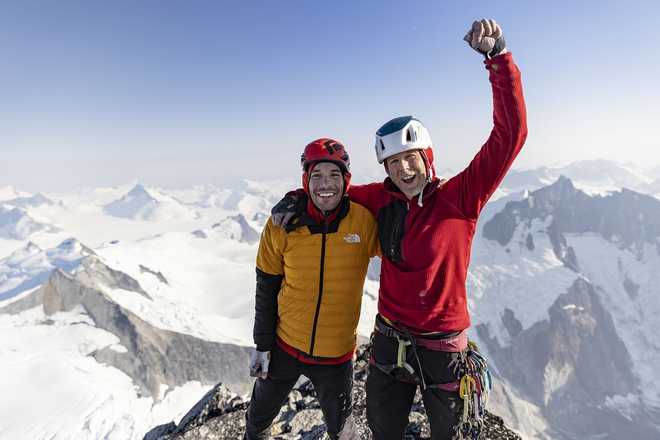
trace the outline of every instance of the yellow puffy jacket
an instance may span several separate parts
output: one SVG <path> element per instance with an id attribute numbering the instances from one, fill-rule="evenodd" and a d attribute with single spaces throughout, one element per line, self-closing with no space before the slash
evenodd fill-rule
<path id="1" fill-rule="evenodd" d="M 370 257 L 379 254 L 376 222 L 373 215 L 365 208 L 346 199 L 342 200 L 337 217 L 326 228 L 303 215 L 303 220 L 290 232 L 273 225 L 270 218 L 262 233 L 257 259 L 257 297 L 255 327 L 255 341 L 259 350 L 270 350 L 274 339 L 272 332 L 276 322 L 276 333 L 284 342 L 309 356 L 318 357 L 340 357 L 354 349 L 364 283 Z M 273 313 L 273 319 L 267 318 L 269 313 Z"/>

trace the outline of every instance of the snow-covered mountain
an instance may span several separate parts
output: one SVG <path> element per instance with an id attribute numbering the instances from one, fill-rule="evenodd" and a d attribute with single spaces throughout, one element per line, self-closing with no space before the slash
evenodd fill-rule
<path id="1" fill-rule="evenodd" d="M 244 182 L 230 189 L 209 185 L 177 190 L 120 187 L 89 190 L 83 194 L 57 195 L 65 204 L 0 208 L 0 232 L 4 211 L 22 214 L 13 225 L 24 233 L 11 235 L 9 252 L 0 255 L 0 363 L 0 394 L 19 397 L 0 407 L 0 432 L 13 438 L 139 438 L 150 428 L 179 418 L 220 379 L 241 393 L 250 387 L 245 370 L 254 309 L 254 265 L 259 235 L 273 203 L 298 183 L 294 182 Z M 491 409 L 526 438 L 657 438 L 660 415 L 660 387 L 654 383 L 654 365 L 660 365 L 660 346 L 653 337 L 660 332 L 659 273 L 660 202 L 656 198 L 621 188 L 639 185 L 649 189 L 658 176 L 604 167 L 602 174 L 586 165 L 510 172 L 499 195 L 484 208 L 475 238 L 468 281 L 469 302 L 473 323 L 471 335 L 488 355 L 497 379 Z M 365 337 L 372 331 L 378 290 L 379 261 L 375 259 L 370 266 L 358 332 Z M 29 410 L 38 399 L 44 418 L 36 424 Z M 52 235 L 42 233 L 56 224 L 64 230 Z M 31 196 L 17 191 L 4 200 Z M 173 205 L 189 214 L 172 214 Z M 28 218 L 43 227 L 30 229 Z M 107 211 L 109 204 L 118 210 L 112 214 Z"/>
<path id="2" fill-rule="evenodd" d="M 137 228 L 145 232 L 142 239 L 124 239 L 129 232 L 119 228 L 115 234 L 123 239 L 106 241 L 100 246 L 84 246 L 76 239 L 68 239 L 52 247 L 26 242 L 0 261 L 0 364 L 13 366 L 0 379 L 0 395 L 21 395 L 10 405 L 0 405 L 0 431 L 15 438 L 140 438 L 149 428 L 171 420 L 177 420 L 219 380 L 241 394 L 249 390 L 249 377 L 246 373 L 247 347 L 251 346 L 252 319 L 254 311 L 254 266 L 258 236 L 269 211 L 257 211 L 256 206 L 269 207 L 273 194 L 261 196 L 253 189 L 241 205 L 247 212 L 235 211 L 196 230 L 155 233 L 156 229 L 180 223 L 152 223 L 150 228 L 142 229 L 142 223 L 101 216 L 90 200 L 77 209 L 68 204 L 40 209 L 60 221 L 66 217 L 92 215 L 96 222 L 63 223 L 80 225 L 80 234 L 94 236 L 108 227 Z M 363 307 L 368 318 L 360 323 L 362 335 L 368 333 L 376 311 L 375 298 L 377 283 L 370 280 L 364 288 L 370 294 Z M 52 415 L 35 424 L 28 418 L 13 417 L 17 411 L 26 414 L 39 395 L 41 411 Z M 29 374 L 35 371 L 39 372 L 37 382 Z M 67 403 L 62 405 L 61 396 L 67 396 Z"/>
<path id="3" fill-rule="evenodd" d="M 35 219 L 22 209 L 6 205 L 0 205 L 0 238 L 19 240 L 25 240 L 31 235 L 37 232 L 54 232 L 59 229 L 50 224 L 41 222 Z"/>
<path id="4" fill-rule="evenodd" d="M 7 257 L 0 260 L 0 301 L 4 301 L 39 286 L 46 281 L 54 269 L 60 269 L 69 273 L 77 268 L 83 258 L 90 255 L 94 255 L 93 251 L 72 238 L 64 241 L 54 248 L 43 250 L 34 243 L 30 242 L 22 248 L 15 251 Z"/>
<path id="5" fill-rule="evenodd" d="M 207 389 L 221 381 L 240 393 L 247 391 L 249 380 L 242 370 L 248 359 L 247 349 L 233 343 L 218 342 L 232 339 L 231 318 L 213 318 L 213 314 L 198 308 L 174 273 L 168 280 L 162 272 L 149 268 L 147 260 L 133 268 L 134 260 L 124 259 L 123 265 L 131 268 L 136 277 L 110 266 L 105 258 L 71 238 L 55 248 L 43 251 L 31 243 L 0 262 L 0 339 L 0 362 L 3 366 L 0 389 L 3 395 L 13 395 L 11 406 L 0 405 L 0 430 L 10 438 L 140 438 L 148 428 L 181 415 Z M 43 412 L 37 424 L 28 418 L 37 397 Z M 36 381 L 31 372 L 40 372 Z M 185 278 L 191 275 L 187 272 L 178 274 Z M 107 252 L 111 260 L 115 252 Z"/>
<path id="6" fill-rule="evenodd" d="M 109 203 L 104 206 L 104 212 L 112 216 L 137 220 L 157 221 L 180 220 L 193 220 L 199 218 L 199 214 L 192 209 L 184 205 L 174 198 L 153 190 L 147 190 L 144 186 L 137 184 L 125 195 L 119 199 Z"/>
<path id="7" fill-rule="evenodd" d="M 21 208 L 29 208 L 34 207 L 54 205 L 55 203 L 54 201 L 42 194 L 40 193 L 34 195 L 28 196 L 18 197 L 7 200 L 2 203 L 13 206 Z"/>
<path id="8" fill-rule="evenodd" d="M 495 411 L 505 416 L 505 420 L 530 438 L 658 438 L 660 431 L 660 388 L 656 383 L 652 365 L 660 365 L 660 346 L 654 341 L 660 329 L 660 200 L 625 189 L 605 196 L 591 196 L 577 189 L 568 178 L 560 178 L 553 184 L 530 193 L 522 200 L 510 201 L 489 219 L 483 219 L 474 246 L 468 283 L 473 324 L 482 347 L 486 349 L 502 386 L 495 395 Z"/>
<path id="9" fill-rule="evenodd" d="M 212 228 L 218 233 L 230 239 L 236 240 L 240 242 L 245 242 L 251 244 L 257 243 L 260 238 L 260 233 L 255 228 L 250 225 L 242 214 L 239 214 L 235 216 L 228 217 L 213 225 Z"/>

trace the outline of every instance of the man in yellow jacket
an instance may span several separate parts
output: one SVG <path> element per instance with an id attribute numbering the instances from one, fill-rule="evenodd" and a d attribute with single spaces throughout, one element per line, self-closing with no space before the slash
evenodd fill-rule
<path id="1" fill-rule="evenodd" d="M 257 376 L 246 418 L 246 439 L 265 439 L 270 426 L 301 373 L 310 379 L 318 396 L 330 439 L 357 439 L 352 418 L 352 388 L 353 370 L 352 359 L 356 344 L 356 330 L 360 314 L 363 287 L 370 257 L 378 254 L 377 226 L 373 215 L 364 207 L 350 202 L 346 194 L 350 181 L 350 161 L 344 146 L 336 140 L 324 138 L 308 144 L 301 158 L 303 170 L 303 187 L 308 196 L 307 205 L 300 217 L 290 222 L 286 229 L 275 227 L 270 218 L 262 234 L 257 259 L 257 279 L 254 336 L 256 352 L 251 362 L 251 374 Z"/>

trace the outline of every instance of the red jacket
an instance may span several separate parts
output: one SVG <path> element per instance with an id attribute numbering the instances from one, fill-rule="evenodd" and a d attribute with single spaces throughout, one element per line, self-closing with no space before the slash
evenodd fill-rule
<path id="1" fill-rule="evenodd" d="M 470 325 L 466 294 L 466 282 L 472 242 L 479 213 L 502 180 L 524 143 L 527 135 L 526 112 L 519 70 L 510 53 L 485 61 L 486 67 L 490 72 L 494 107 L 494 127 L 488 139 L 465 170 L 441 185 L 437 178 L 424 188 L 423 207 L 418 206 L 416 197 L 409 201 L 388 178 L 384 182 L 351 187 L 349 193 L 351 200 L 368 208 L 378 220 L 380 241 L 383 254 L 380 282 L 379 313 L 391 321 L 423 332 L 453 331 L 465 329 Z"/>

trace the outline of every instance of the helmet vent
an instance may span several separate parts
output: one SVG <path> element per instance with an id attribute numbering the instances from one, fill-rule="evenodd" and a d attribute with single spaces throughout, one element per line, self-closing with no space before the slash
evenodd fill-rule
<path id="1" fill-rule="evenodd" d="M 417 139 L 416 133 L 413 127 L 409 127 L 406 132 L 406 142 L 415 142 Z"/>
<path id="2" fill-rule="evenodd" d="M 386 150 L 385 149 L 385 146 L 382 140 L 383 139 L 379 139 L 379 144 L 382 151 Z"/>

